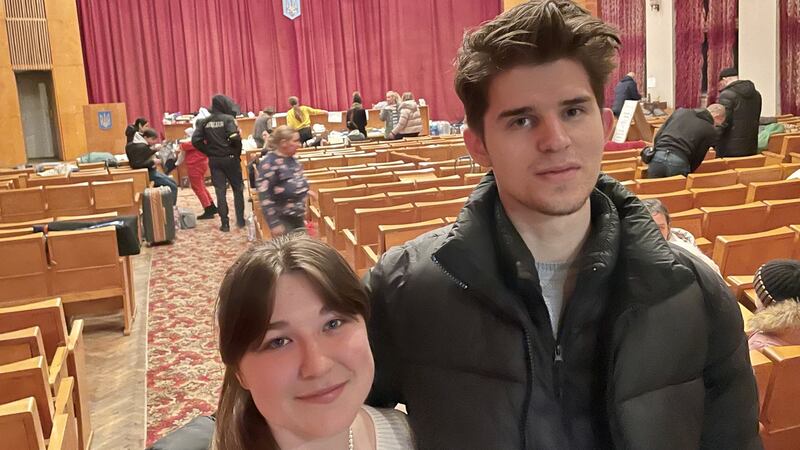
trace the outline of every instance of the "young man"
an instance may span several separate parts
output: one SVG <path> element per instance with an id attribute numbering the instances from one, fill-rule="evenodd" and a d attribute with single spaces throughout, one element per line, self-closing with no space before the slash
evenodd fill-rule
<path id="1" fill-rule="evenodd" d="M 230 231 L 227 201 L 226 196 L 228 183 L 230 183 L 234 196 L 234 202 L 237 226 L 242 229 L 245 225 L 244 210 L 243 179 L 240 166 L 240 159 L 242 148 L 242 141 L 240 133 L 235 117 L 239 111 L 238 105 L 229 97 L 222 95 L 215 95 L 212 99 L 211 116 L 197 121 L 195 131 L 192 137 L 192 145 L 208 156 L 212 182 L 214 186 L 217 199 L 217 209 L 221 222 L 220 230 L 224 232 Z"/>
<path id="2" fill-rule="evenodd" d="M 603 145 L 611 130 L 612 112 L 601 108 L 604 88 L 619 41 L 616 31 L 568 0 L 534 0 L 516 7 L 468 34 L 457 59 L 456 90 L 465 107 L 469 128 L 464 135 L 470 153 L 477 162 L 494 170 L 481 182 L 452 226 L 431 232 L 385 254 L 367 277 L 373 307 L 369 327 L 377 371 L 368 403 L 381 406 L 405 403 L 419 448 L 500 449 L 637 448 L 758 448 L 757 395 L 738 306 L 719 276 L 666 243 L 641 202 L 610 177 L 599 176 Z"/>
<path id="3" fill-rule="evenodd" d="M 169 187 L 176 201 L 177 201 L 178 185 L 168 176 L 160 172 L 156 168 L 157 164 L 154 156 L 157 151 L 156 147 L 159 142 L 158 134 L 153 128 L 144 128 L 134 134 L 132 141 L 126 145 L 125 151 L 132 169 L 139 169 L 146 168 L 150 179 L 156 187 L 164 186 Z"/>
<path id="4" fill-rule="evenodd" d="M 734 157 L 756 155 L 758 146 L 758 132 L 762 102 L 762 97 L 755 87 L 752 81 L 739 79 L 738 72 L 735 68 L 725 68 L 720 73 L 720 80 L 718 85 L 720 89 L 718 102 L 727 108 L 727 119 L 723 126 L 723 131 L 718 143 L 715 147 L 718 157 Z"/>
<path id="5" fill-rule="evenodd" d="M 694 109 L 684 108 L 678 108 L 669 118 L 660 129 L 655 138 L 654 147 L 655 154 L 648 165 L 648 178 L 660 178 L 678 175 L 686 176 L 698 168 L 707 154 L 709 147 L 715 144 L 719 137 L 719 128 L 726 120 L 726 108 L 719 104 L 713 104 L 705 108 Z"/>

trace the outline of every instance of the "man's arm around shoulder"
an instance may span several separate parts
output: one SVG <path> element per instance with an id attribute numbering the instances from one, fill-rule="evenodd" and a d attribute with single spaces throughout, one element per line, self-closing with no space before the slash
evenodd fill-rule
<path id="1" fill-rule="evenodd" d="M 701 447 L 712 449 L 728 448 L 747 449 L 763 449 L 758 432 L 758 394 L 750 360 L 747 340 L 744 333 L 743 320 L 737 302 L 719 275 L 703 264 L 695 264 L 684 255 L 681 259 L 684 264 L 693 266 L 704 297 L 708 320 L 709 335 L 708 355 L 704 371 L 704 380 L 706 389 L 705 410 Z"/>

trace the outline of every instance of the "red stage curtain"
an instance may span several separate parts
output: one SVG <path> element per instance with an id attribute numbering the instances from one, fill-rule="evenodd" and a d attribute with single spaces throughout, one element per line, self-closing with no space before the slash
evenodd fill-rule
<path id="1" fill-rule="evenodd" d="M 626 1 L 612 0 L 601 0 L 599 7 L 599 16 L 606 22 L 616 27 L 619 31 L 622 43 L 619 53 L 619 63 L 617 69 L 610 75 L 605 92 L 605 102 L 608 107 L 612 105 L 614 98 L 613 90 L 616 84 L 627 73 L 634 71 L 640 94 L 645 95 L 645 86 L 644 82 L 645 68 L 646 31 L 645 24 L 645 0 Z"/>
<path id="2" fill-rule="evenodd" d="M 711 0 L 708 5 L 707 26 L 708 51 L 707 56 L 708 100 L 709 104 L 717 101 L 719 72 L 723 69 L 734 65 L 734 45 L 737 33 L 736 22 L 738 15 L 738 0 Z"/>
<path id="3" fill-rule="evenodd" d="M 697 108 L 700 104 L 700 99 L 702 79 L 703 61 L 702 46 L 704 38 L 704 30 L 705 12 L 702 0 L 675 0 L 675 27 L 676 33 L 675 42 L 676 102 L 676 107 Z"/>
<path id="4" fill-rule="evenodd" d="M 501 0 L 408 0 L 401 2 L 390 0 L 355 1 L 349 0 L 301 0 L 301 17 L 293 21 L 283 16 L 281 1 L 245 0 L 77 0 L 78 4 L 90 102 L 126 102 L 129 120 L 139 116 L 148 117 L 153 125 L 159 126 L 163 112 L 190 112 L 210 103 L 212 94 L 224 93 L 235 99 L 245 111 L 254 111 L 271 105 L 281 112 L 288 109 L 286 98 L 296 94 L 304 104 L 330 110 L 346 110 L 350 105 L 352 91 L 360 90 L 367 105 L 383 100 L 386 90 L 409 91 L 426 100 L 431 109 L 432 119 L 460 120 L 463 116 L 463 109 L 452 87 L 454 59 L 464 31 L 501 12 Z"/>
<path id="5" fill-rule="evenodd" d="M 780 53 L 781 81 L 780 85 L 781 93 L 781 112 L 785 114 L 791 113 L 796 115 L 800 114 L 800 96 L 798 90 L 800 90 L 800 0 L 780 0 Z"/>

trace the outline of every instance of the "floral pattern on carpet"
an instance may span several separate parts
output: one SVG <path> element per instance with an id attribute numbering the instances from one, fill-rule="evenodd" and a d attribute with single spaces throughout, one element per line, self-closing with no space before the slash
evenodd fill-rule
<path id="1" fill-rule="evenodd" d="M 148 446 L 170 431 L 179 427 L 198 415 L 208 415 L 215 411 L 223 374 L 223 367 L 218 355 L 214 322 L 214 309 L 218 288 L 225 271 L 248 246 L 246 229 L 239 230 L 234 226 L 229 234 L 218 231 L 219 219 L 197 221 L 197 228 L 178 231 L 174 244 L 153 247 L 149 287 L 147 371 L 147 440 Z M 201 213 L 202 207 L 190 189 L 181 189 L 178 202 L 180 208 Z M 229 194 L 228 203 L 232 220 L 235 225 L 232 198 Z"/>

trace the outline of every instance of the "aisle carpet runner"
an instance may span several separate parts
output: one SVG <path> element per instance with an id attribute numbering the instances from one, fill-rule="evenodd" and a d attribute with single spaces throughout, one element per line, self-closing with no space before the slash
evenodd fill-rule
<path id="1" fill-rule="evenodd" d="M 152 263 L 149 287 L 147 394 L 147 445 L 199 415 L 206 415 L 215 411 L 224 368 L 218 356 L 213 314 L 218 288 L 225 271 L 248 246 L 246 230 L 238 230 L 234 225 L 230 234 L 218 231 L 219 219 L 199 221 L 196 229 L 179 230 L 174 244 L 153 247 Z M 181 189 L 178 202 L 181 208 L 199 212 L 203 209 L 190 189 Z M 233 200 L 229 197 L 228 202 L 233 220 Z"/>

